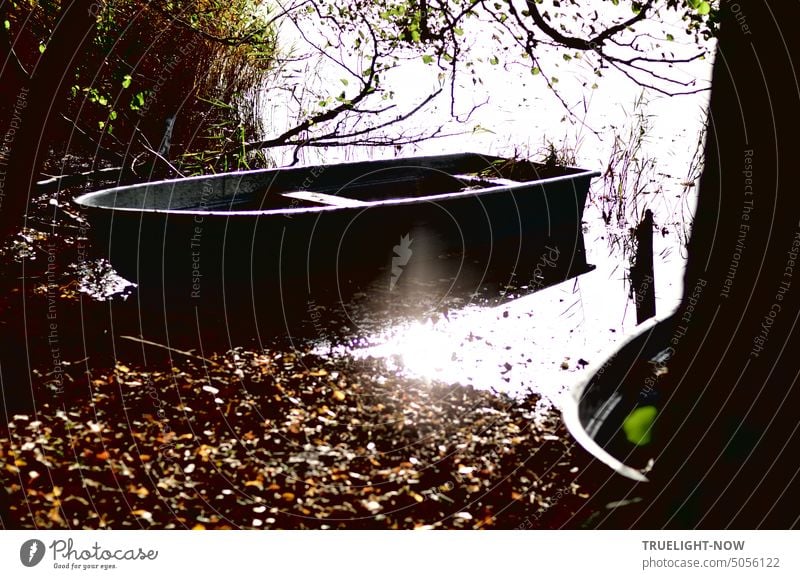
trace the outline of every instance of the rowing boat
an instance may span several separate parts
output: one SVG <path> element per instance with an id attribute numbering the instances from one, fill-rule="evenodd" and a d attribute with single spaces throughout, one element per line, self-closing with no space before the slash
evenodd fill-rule
<path id="1" fill-rule="evenodd" d="M 382 265 L 390 264 L 404 238 L 413 256 L 435 259 L 446 253 L 472 253 L 490 261 L 502 257 L 511 263 L 536 261 L 547 239 L 570 240 L 573 244 L 558 253 L 567 255 L 573 270 L 586 269 L 580 224 L 590 180 L 600 173 L 572 167 L 553 167 L 483 155 L 461 154 L 261 170 L 161 181 L 113 188 L 83 195 L 74 200 L 88 215 L 95 247 L 102 249 L 120 274 L 138 284 L 165 277 L 178 284 L 199 277 L 276 278 L 276 265 L 309 274 L 343 267 L 363 269 L 376 256 Z"/>
<path id="2" fill-rule="evenodd" d="M 308 312 L 307 303 L 320 303 L 325 292 L 336 301 L 347 302 L 350 296 L 380 290 L 377 300 L 393 299 L 399 304 L 403 290 L 425 288 L 434 304 L 459 292 L 467 297 L 489 287 L 505 292 L 510 287 L 532 292 L 592 270 L 586 260 L 581 222 L 590 181 L 600 173 L 575 167 L 559 167 L 472 153 L 257 170 L 168 180 L 112 188 L 79 196 L 75 201 L 88 217 L 93 250 L 107 259 L 121 276 L 138 285 L 139 299 L 163 300 L 171 295 L 170 310 L 191 303 L 263 305 L 299 301 Z M 422 300 L 416 293 L 409 303 Z"/>

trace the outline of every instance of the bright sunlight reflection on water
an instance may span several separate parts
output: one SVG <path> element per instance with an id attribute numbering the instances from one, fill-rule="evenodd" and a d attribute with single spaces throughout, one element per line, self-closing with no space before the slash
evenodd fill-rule
<path id="1" fill-rule="evenodd" d="M 631 255 L 623 249 L 628 230 L 647 207 L 653 211 L 658 229 L 654 241 L 655 281 L 658 315 L 668 314 L 676 305 L 681 293 L 686 240 L 696 199 L 690 167 L 704 121 L 708 93 L 671 97 L 643 89 L 612 69 L 598 81 L 588 63 L 575 59 L 565 64 L 557 51 L 541 56 L 548 70 L 558 70 L 560 92 L 572 114 L 549 92 L 540 76 L 532 77 L 526 67 L 513 68 L 477 63 L 481 84 L 464 84 L 456 96 L 462 111 L 487 100 L 464 125 L 452 121 L 448 98 L 411 119 L 412 124 L 397 128 L 398 132 L 442 125 L 464 134 L 403 147 L 402 155 L 472 151 L 497 155 L 536 154 L 547 141 L 573 154 L 579 166 L 606 172 L 614 151 L 629 144 L 643 122 L 646 129 L 639 151 L 628 157 L 622 171 L 631 176 L 643 176 L 643 187 L 634 204 L 628 199 L 629 222 L 616 223 L 605 215 L 602 197 L 616 194 L 605 189 L 603 176 L 594 180 L 584 217 L 587 259 L 597 270 L 534 294 L 493 307 L 471 305 L 451 310 L 448 316 L 389 325 L 367 338 L 368 348 L 338 348 L 357 356 L 383 357 L 410 375 L 520 394 L 532 389 L 552 401 L 584 375 L 585 362 L 593 362 L 635 327 L 635 313 L 625 278 Z M 415 93 L 427 91 L 437 72 L 415 59 L 388 74 L 385 82 L 395 90 L 395 103 L 401 110 L 413 104 Z M 303 163 L 328 163 L 366 157 L 385 158 L 399 155 L 395 148 L 337 149 L 306 151 Z M 679 72 L 702 83 L 710 80 L 711 60 L 699 60 L 684 65 Z M 681 37 L 682 22 L 674 22 L 674 37 Z M 323 62 L 319 79 L 324 88 L 326 72 Z M 339 71 L 329 70 L 329 78 L 338 78 Z M 482 51 L 478 34 L 475 50 Z M 596 89 L 587 88 L 597 80 Z"/>
<path id="2" fill-rule="evenodd" d="M 548 91 L 540 76 L 532 77 L 527 67 L 509 68 L 476 63 L 482 84 L 462 87 L 456 97 L 468 111 L 474 104 L 486 101 L 466 123 L 453 121 L 448 97 L 394 129 L 398 134 L 442 125 L 460 134 L 400 148 L 304 148 L 301 160 L 304 164 L 335 163 L 356 159 L 471 152 L 509 156 L 534 156 L 547 141 L 573 157 L 577 166 L 605 173 L 593 182 L 583 218 L 587 262 L 597 269 L 533 294 L 489 306 L 444 295 L 443 302 L 452 306 L 446 315 L 431 315 L 431 306 L 443 297 L 418 301 L 420 312 L 416 320 L 369 324 L 359 345 L 320 344 L 319 352 L 384 358 L 404 374 L 517 394 L 535 391 L 554 404 L 562 393 L 585 375 L 584 366 L 596 362 L 636 325 L 626 277 L 631 257 L 625 246 L 629 230 L 647 207 L 653 211 L 658 231 L 654 237 L 655 283 L 658 315 L 667 315 L 676 305 L 681 294 L 686 242 L 695 200 L 691 166 L 704 120 L 708 93 L 671 97 L 644 90 L 614 70 L 607 70 L 595 89 L 587 88 L 587 78 L 593 82 L 592 67 L 578 58 L 564 64 L 557 52 L 541 56 L 554 60 L 546 67 L 559 69 L 559 92 L 571 112 Z M 384 82 L 395 91 L 393 104 L 402 110 L 413 106 L 420 94 L 428 91 L 437 71 L 415 59 L 387 73 Z M 619 192 L 608 186 L 614 153 L 624 152 L 638 134 L 641 138 L 638 148 L 622 159 L 616 173 L 642 178 L 640 189 L 625 209 L 628 220 L 617 221 L 604 212 Z M 101 299 L 126 289 L 125 281 L 108 273 L 105 263 L 81 272 L 81 290 Z M 280 128 L 281 122 L 291 124 L 291 103 L 275 95 L 263 112 L 267 126 Z M 710 78 L 712 62 L 700 60 L 683 65 L 681 73 L 702 83 Z M 317 82 L 323 86 L 342 73 L 321 57 Z M 436 282 L 447 272 L 429 269 L 424 275 Z M 414 240 L 414 250 L 424 247 L 422 238 Z M 288 163 L 293 150 L 276 162 Z M 683 24 L 676 22 L 675 37 Z"/>
<path id="3" fill-rule="evenodd" d="M 595 248 L 588 261 L 598 266 L 596 270 L 544 290 L 494 306 L 470 305 L 450 310 L 447 316 L 429 317 L 390 325 L 368 337 L 369 346 L 361 348 L 340 348 L 341 353 L 384 358 L 408 375 L 518 394 L 534 391 L 543 396 L 546 402 L 555 403 L 566 388 L 575 381 L 587 362 L 595 362 L 599 353 L 605 350 L 635 324 L 635 311 L 626 298 L 622 269 L 615 266 L 614 255 L 609 255 L 602 239 L 590 237 Z M 675 307 L 681 290 L 680 277 L 684 260 L 662 258 L 660 272 L 662 276 L 657 301 L 658 310 L 664 312 Z"/>

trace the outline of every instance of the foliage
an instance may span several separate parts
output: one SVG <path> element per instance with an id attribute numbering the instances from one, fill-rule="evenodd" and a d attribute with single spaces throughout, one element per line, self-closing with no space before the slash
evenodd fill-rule
<path id="1" fill-rule="evenodd" d="M 213 152 L 245 136 L 254 139 L 260 130 L 256 101 L 247 94 L 276 68 L 276 34 L 266 12 L 250 0 L 157 1 L 117 0 L 98 5 L 97 33 L 92 44 L 82 49 L 69 100 L 60 111 L 63 121 L 60 141 L 68 142 L 61 154 L 93 155 L 114 163 L 127 160 L 134 170 L 138 164 L 160 171 L 172 165 L 166 158 L 177 159 L 182 171 L 196 172 L 213 168 Z M 62 1 L 37 2 L 29 1 L 11 3 L 6 18 L 8 32 L 13 39 L 17 56 L 24 69 L 32 70 L 57 26 Z M 238 165 L 246 164 L 246 158 L 237 158 Z"/>
<path id="2" fill-rule="evenodd" d="M 622 427 L 628 441 L 638 446 L 644 446 L 650 443 L 652 439 L 652 429 L 656 419 L 658 412 L 657 408 L 653 406 L 644 406 L 634 409 L 624 421 Z"/>
<path id="3" fill-rule="evenodd" d="M 462 121 L 465 116 L 457 114 L 457 87 L 482 84 L 485 66 L 524 66 L 559 96 L 552 63 L 542 56 L 549 52 L 558 56 L 557 63 L 581 58 L 590 65 L 600 83 L 606 69 L 615 68 L 642 86 L 667 94 L 699 92 L 708 88 L 680 75 L 680 65 L 706 57 L 717 30 L 718 3 L 693 0 L 387 0 L 376 2 L 365 0 L 297 0 L 283 5 L 282 23 L 316 49 L 320 60 L 340 71 L 341 85 L 332 77 L 322 84 L 328 93 L 306 95 L 297 111 L 302 123 L 276 138 L 243 144 L 246 151 L 275 146 L 278 142 L 298 147 L 352 144 L 389 145 L 392 141 L 375 139 L 375 132 L 415 115 L 441 93 L 449 95 L 451 116 Z M 399 111 L 391 88 L 384 82 L 390 70 L 411 62 L 431 67 L 438 72 L 438 84 L 431 87 L 411 110 Z M 661 23 L 668 12 L 682 15 L 688 42 L 676 42 L 673 29 Z M 418 140 L 419 135 L 396 140 L 398 145 Z M 330 131 L 330 122 L 335 119 L 337 130 Z M 431 131 L 426 137 L 439 136 L 440 131 Z"/>
<path id="4" fill-rule="evenodd" d="M 702 49 L 687 58 L 671 55 L 673 35 L 665 30 L 658 36 L 637 31 L 644 21 L 658 22 L 667 10 L 682 11 L 687 33 L 699 43 L 717 34 L 718 3 L 695 0 L 508 0 L 387 0 L 376 4 L 363 0 L 352 0 L 345 4 L 323 0 L 303 0 L 303 4 L 312 17 L 329 23 L 341 36 L 354 34 L 356 49 L 373 34 L 385 47 L 385 52 L 397 59 L 402 49 L 410 49 L 422 53 L 423 62 L 457 72 L 460 66 L 474 74 L 474 62 L 468 53 L 471 45 L 477 43 L 481 34 L 491 34 L 493 54 L 484 59 L 494 65 L 508 64 L 520 58 L 527 61 L 533 75 L 541 73 L 540 55 L 553 46 L 561 51 L 564 60 L 593 55 L 595 73 L 600 77 L 605 67 L 615 67 L 646 86 L 661 81 L 687 89 L 688 85 L 662 74 L 658 69 L 702 57 L 706 53 Z"/>
<path id="5" fill-rule="evenodd" d="M 604 173 L 604 191 L 600 199 L 603 217 L 607 224 L 613 223 L 622 228 L 628 227 L 628 217 L 638 224 L 646 208 L 641 202 L 644 195 L 658 193 L 660 188 L 656 174 L 656 159 L 646 154 L 645 148 L 651 132 L 651 122 L 646 110 L 647 103 L 644 94 L 640 94 L 634 102 L 629 114 L 630 124 L 625 132 L 615 133 L 610 157 Z"/>
<path id="6" fill-rule="evenodd" d="M 292 147 L 297 157 L 301 148 L 347 145 L 402 145 L 442 135 L 442 129 L 434 127 L 410 134 L 383 136 L 385 130 L 421 112 L 443 93 L 450 96 L 450 112 L 457 120 L 456 86 L 483 83 L 480 64 L 501 67 L 524 66 L 558 95 L 555 65 L 542 55 L 555 52 L 558 63 L 579 59 L 589 64 L 600 82 L 606 68 L 616 68 L 640 84 L 668 94 L 703 90 L 696 80 L 679 77 L 678 65 L 705 57 L 709 47 L 703 41 L 716 35 L 719 2 L 696 0 L 425 0 L 291 0 L 274 13 L 253 0 L 157 0 L 113 0 L 98 13 L 98 34 L 90 53 L 83 56 L 66 116 L 66 134 L 97 156 L 114 162 L 122 158 L 135 165 L 146 160 L 189 173 L 245 167 L 259 157 L 263 164 L 273 148 Z M 53 29 L 61 1 L 35 2 L 27 0 L 9 3 L 6 33 L 13 37 L 20 61 L 30 70 Z M 385 79 L 389 71 L 409 61 L 432 68 L 439 82 L 425 87 L 412 105 L 401 109 Z M 675 42 L 673 30 L 659 24 L 668 11 L 682 14 L 690 44 Z M 279 47 L 279 32 L 312 48 L 304 54 L 293 54 L 291 45 Z M 280 114 L 268 124 L 264 119 L 265 95 Z"/>

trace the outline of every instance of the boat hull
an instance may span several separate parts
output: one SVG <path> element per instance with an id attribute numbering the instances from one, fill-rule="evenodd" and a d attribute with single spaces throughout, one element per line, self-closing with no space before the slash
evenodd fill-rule
<path id="1" fill-rule="evenodd" d="M 229 307 L 243 307 L 266 319 L 306 316 L 318 304 L 346 304 L 366 291 L 376 300 L 412 301 L 411 309 L 430 308 L 457 294 L 467 300 L 484 288 L 518 287 L 533 291 L 589 271 L 580 224 L 590 179 L 597 174 L 587 172 L 530 182 L 503 184 L 447 194 L 431 195 L 425 190 L 413 190 L 427 176 L 473 173 L 496 166 L 497 158 L 477 155 L 460 155 L 341 165 L 334 167 L 251 172 L 138 186 L 139 211 L 131 207 L 131 186 L 77 199 L 89 216 L 94 250 L 107 257 L 119 274 L 138 285 L 139 300 L 173 312 L 187 305 L 224 313 Z M 219 199 L 233 199 L 266 184 L 269 191 L 315 190 L 320 195 L 338 194 L 354 204 L 317 210 L 304 199 L 284 211 L 258 210 L 231 202 L 220 211 Z M 178 209 L 157 210 L 166 195 Z M 186 199 L 193 191 L 198 210 L 185 209 Z M 269 192 L 260 201 L 262 207 L 270 204 Z M 375 201 L 364 197 L 382 195 L 388 199 Z"/>

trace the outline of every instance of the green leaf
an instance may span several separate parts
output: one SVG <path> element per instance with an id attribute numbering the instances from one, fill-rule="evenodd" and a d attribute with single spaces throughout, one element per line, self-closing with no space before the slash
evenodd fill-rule
<path id="1" fill-rule="evenodd" d="M 98 96 L 97 101 L 101 106 L 106 106 L 108 103 L 106 97 L 102 96 Z"/>
<path id="2" fill-rule="evenodd" d="M 652 439 L 652 428 L 659 410 L 654 406 L 642 406 L 632 411 L 624 421 L 622 427 L 628 441 L 638 446 L 643 446 L 649 444 Z"/>
<path id="3" fill-rule="evenodd" d="M 472 132 L 473 134 L 488 133 L 495 134 L 495 132 L 479 124 L 478 124 L 473 128 Z"/>
<path id="4" fill-rule="evenodd" d="M 38 48 L 40 53 L 44 53 L 46 49 L 46 46 L 42 44 L 40 44 Z"/>
<path id="5" fill-rule="evenodd" d="M 126 75 L 123 77 L 122 86 L 125 90 L 126 89 L 130 87 L 132 82 L 132 78 L 131 75 Z"/>
<path id="6" fill-rule="evenodd" d="M 464 31 L 463 29 L 459 27 L 455 27 L 454 29 L 454 33 L 459 36 L 463 36 L 464 35 Z"/>
<path id="7" fill-rule="evenodd" d="M 116 111 L 112 110 L 111 110 L 109 114 L 109 120 L 116 120 L 117 116 L 118 116 Z"/>
<path id="8" fill-rule="evenodd" d="M 666 39 L 669 41 L 674 41 L 674 37 L 673 35 L 668 33 L 666 36 Z"/>
<path id="9" fill-rule="evenodd" d="M 145 102 L 145 96 L 143 92 L 138 92 L 133 98 L 130 104 L 131 110 L 140 110 L 143 106 Z"/>
<path id="10" fill-rule="evenodd" d="M 4 20 L 4 26 L 5 30 L 10 30 L 10 23 L 8 20 Z"/>
<path id="11" fill-rule="evenodd" d="M 499 64 L 499 60 L 496 56 L 492 56 L 489 61 L 491 63 L 489 64 L 495 65 Z"/>
<path id="12" fill-rule="evenodd" d="M 538 66 L 535 66 L 531 68 L 531 74 L 533 75 L 537 75 L 541 72 Z"/>
<path id="13" fill-rule="evenodd" d="M 559 80 L 557 77 L 553 76 L 550 77 L 551 84 L 555 84 L 559 82 Z"/>
<path id="14" fill-rule="evenodd" d="M 423 63 L 427 64 L 431 64 L 432 63 L 434 59 L 433 56 L 429 55 L 423 55 L 422 57 Z"/>
<path id="15" fill-rule="evenodd" d="M 347 79 L 345 78 L 341 78 L 340 81 L 344 86 L 348 86 L 349 83 Z"/>
<path id="16" fill-rule="evenodd" d="M 572 57 L 568 54 L 564 53 L 562 57 L 564 61 L 571 61 L 572 59 Z"/>
<path id="17" fill-rule="evenodd" d="M 705 15 L 709 14 L 710 10 L 710 5 L 708 1 L 702 0 L 687 0 L 690 7 L 695 10 L 701 15 Z"/>

